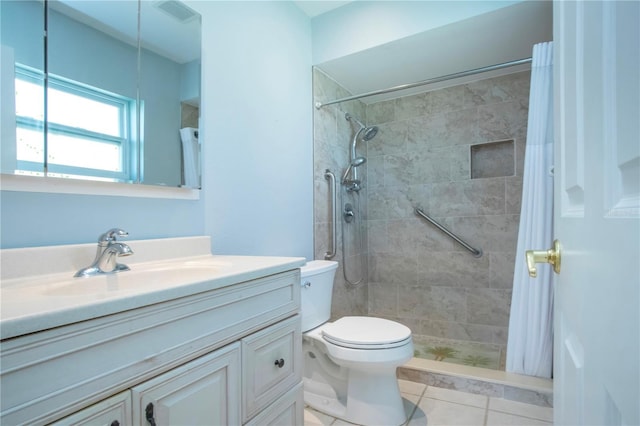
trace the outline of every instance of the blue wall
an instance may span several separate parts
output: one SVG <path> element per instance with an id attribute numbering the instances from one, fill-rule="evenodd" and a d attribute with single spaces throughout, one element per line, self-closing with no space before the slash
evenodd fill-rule
<path id="1" fill-rule="evenodd" d="M 201 137 L 203 141 L 203 189 L 199 201 L 164 200 L 0 191 L 0 243 L 3 248 L 93 242 L 102 231 L 114 226 L 125 228 L 133 239 L 199 235 L 211 235 L 214 253 L 228 254 L 313 256 L 312 143 L 311 20 L 290 2 L 211 2 L 187 1 L 188 5 L 202 14 L 203 32 Z"/>

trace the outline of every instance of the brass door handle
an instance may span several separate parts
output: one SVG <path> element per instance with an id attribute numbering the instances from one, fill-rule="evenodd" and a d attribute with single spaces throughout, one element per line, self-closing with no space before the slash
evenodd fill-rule
<path id="1" fill-rule="evenodd" d="M 561 267 L 561 248 L 558 240 L 554 240 L 553 248 L 546 250 L 527 250 L 525 254 L 528 270 L 530 277 L 537 277 L 537 272 L 536 263 L 548 263 L 552 265 L 555 273 L 559 274 Z"/>

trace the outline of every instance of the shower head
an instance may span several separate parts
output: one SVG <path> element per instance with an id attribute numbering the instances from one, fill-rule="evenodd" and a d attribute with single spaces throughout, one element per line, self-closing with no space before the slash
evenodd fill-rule
<path id="1" fill-rule="evenodd" d="M 341 182 L 343 184 L 347 183 L 347 177 L 351 171 L 353 169 L 360 166 L 365 163 L 366 163 L 366 158 L 364 157 L 355 157 L 350 163 L 344 173 L 342 177 Z"/>
<path id="2" fill-rule="evenodd" d="M 358 167 L 365 163 L 367 161 L 365 157 L 356 157 L 351 161 L 349 166 L 352 167 Z"/>
<path id="3" fill-rule="evenodd" d="M 364 133 L 362 138 L 364 141 L 368 141 L 372 139 L 377 135 L 378 131 L 378 127 L 376 126 L 372 126 L 364 129 Z"/>
<path id="4" fill-rule="evenodd" d="M 367 127 L 361 122 L 359 120 L 348 113 L 345 113 L 345 119 L 357 123 L 360 127 L 356 133 L 352 143 L 355 145 L 356 141 L 360 134 L 362 134 L 362 140 L 367 141 L 373 139 L 376 135 L 378 131 L 378 126 L 373 126 Z"/>

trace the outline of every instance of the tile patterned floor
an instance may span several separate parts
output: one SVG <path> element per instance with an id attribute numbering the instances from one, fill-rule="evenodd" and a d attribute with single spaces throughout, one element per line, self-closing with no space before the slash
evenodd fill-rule
<path id="1" fill-rule="evenodd" d="M 398 380 L 409 420 L 406 424 L 412 426 L 525 426 L 552 425 L 553 419 L 553 409 L 483 395 L 479 395 L 421 384 L 404 380 Z M 352 425 L 350 423 L 331 417 L 307 407 L 304 413 L 305 426 L 333 425 L 331 426 Z"/>
<path id="2" fill-rule="evenodd" d="M 505 356 L 505 349 L 504 345 L 490 344 L 485 343 L 454 340 L 420 335 L 414 335 L 414 356 L 420 358 L 446 362 L 451 363 L 474 366 L 498 370 L 504 370 Z"/>

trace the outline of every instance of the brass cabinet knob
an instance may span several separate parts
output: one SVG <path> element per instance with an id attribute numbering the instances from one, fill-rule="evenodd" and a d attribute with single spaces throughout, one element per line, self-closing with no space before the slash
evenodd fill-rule
<path id="1" fill-rule="evenodd" d="M 561 248 L 558 240 L 554 240 L 553 247 L 548 250 L 527 250 L 525 254 L 528 270 L 530 277 L 537 277 L 537 272 L 536 263 L 548 263 L 552 265 L 555 273 L 559 274 L 561 267 Z"/>

